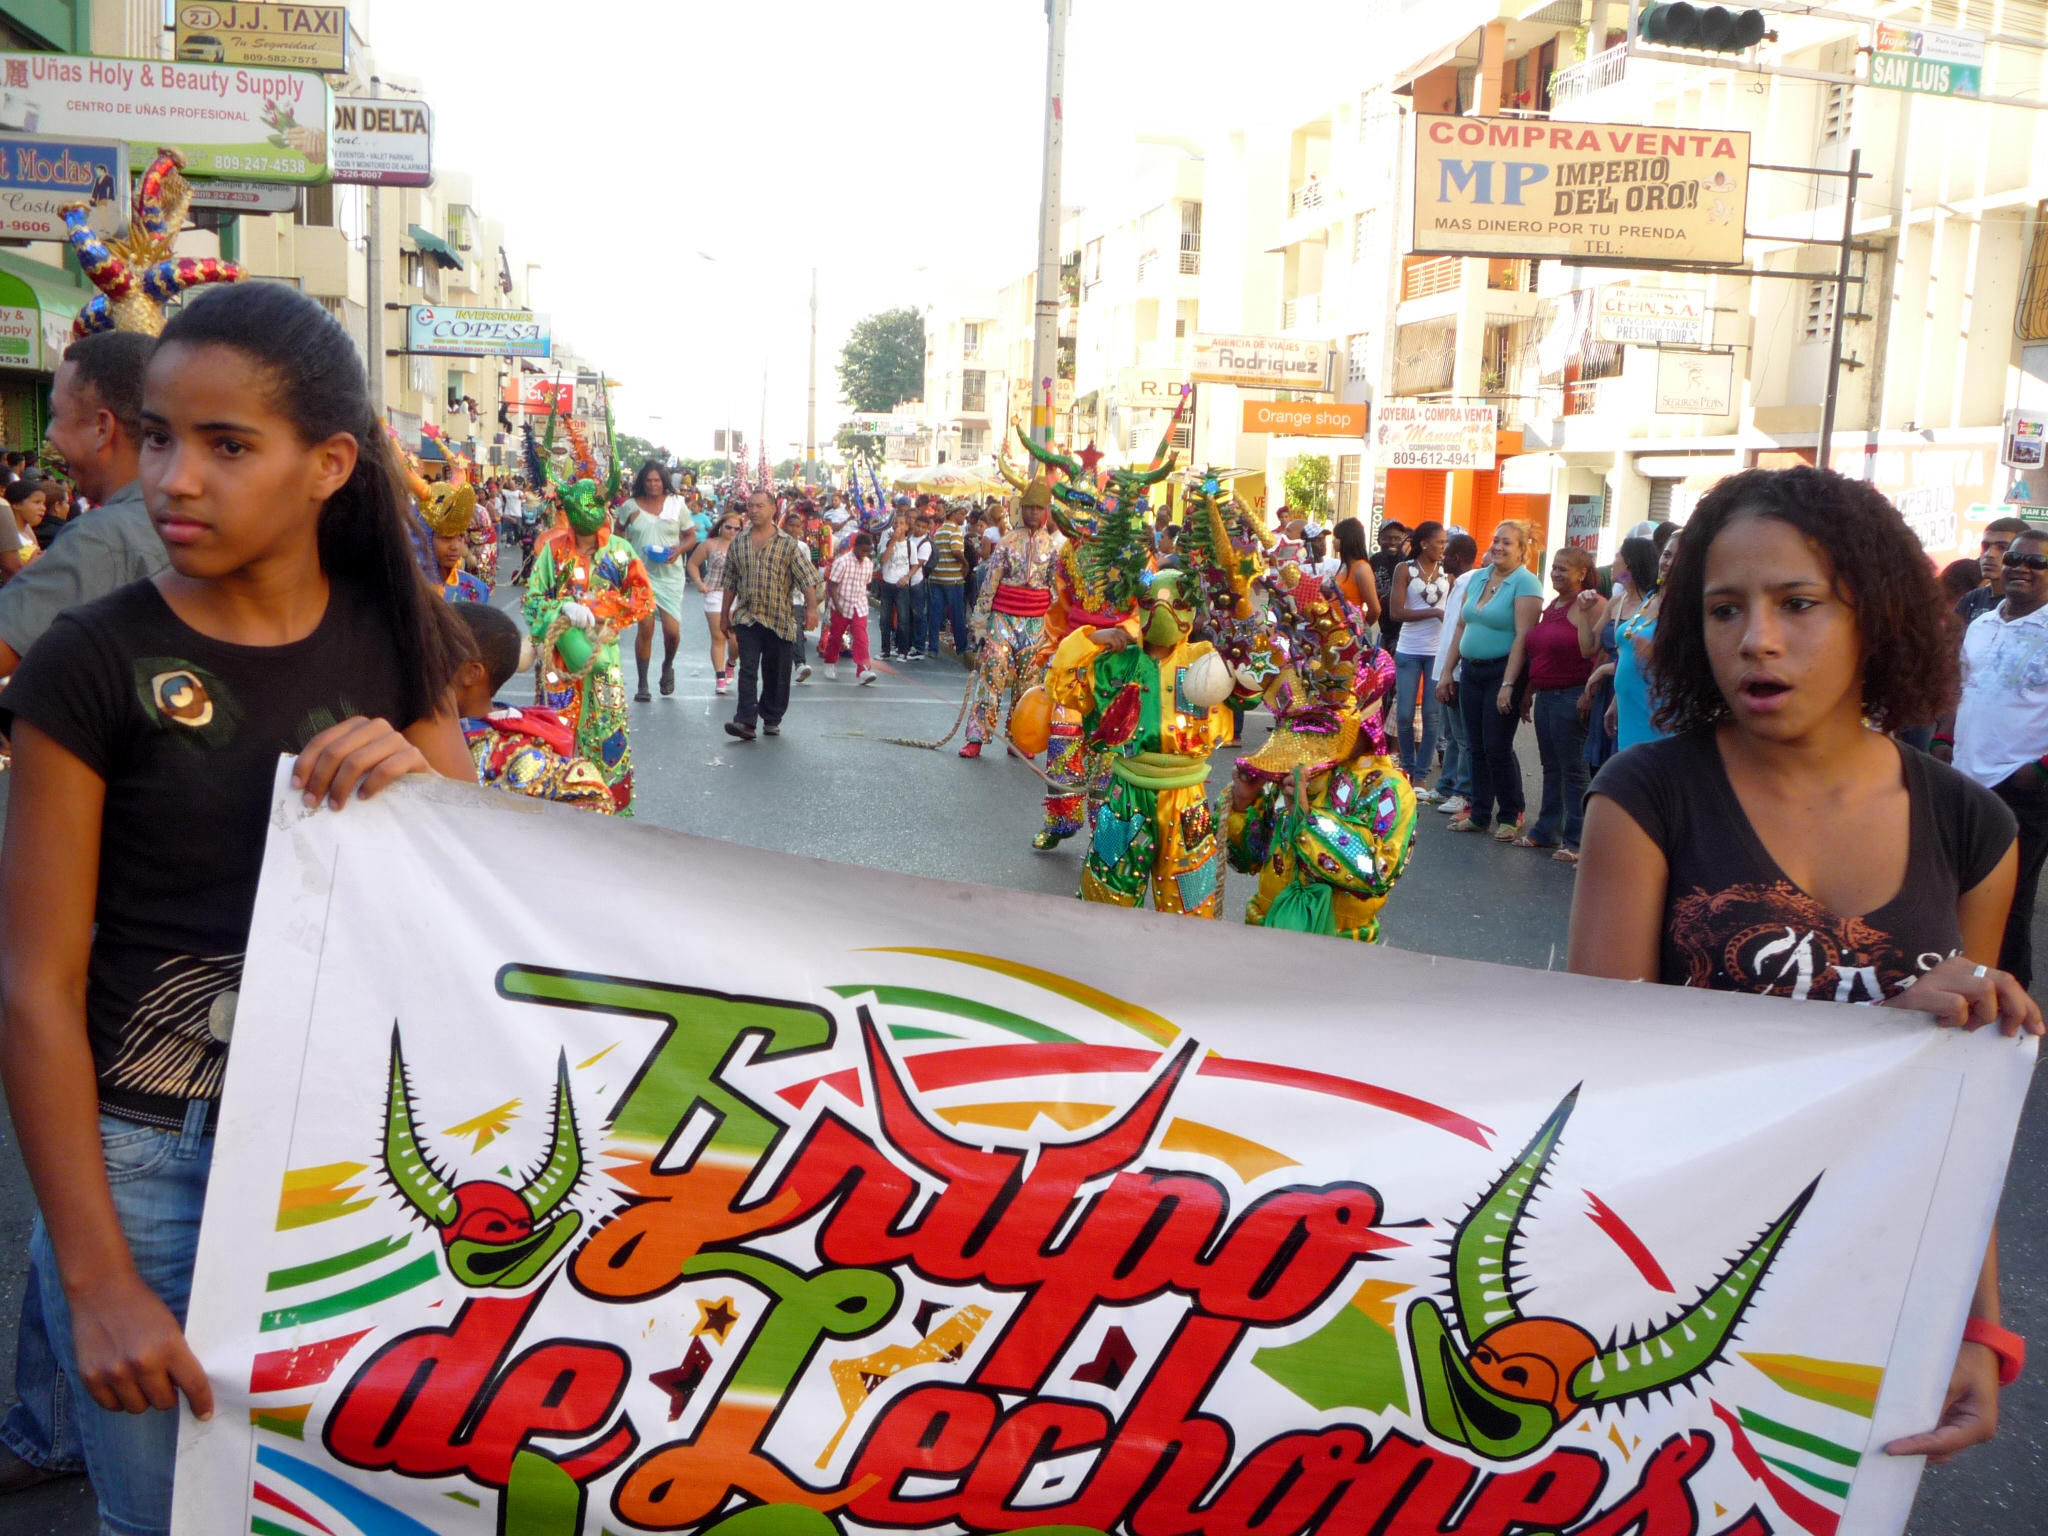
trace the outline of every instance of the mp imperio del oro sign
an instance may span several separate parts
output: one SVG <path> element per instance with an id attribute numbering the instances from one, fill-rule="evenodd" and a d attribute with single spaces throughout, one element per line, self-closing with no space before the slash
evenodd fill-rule
<path id="1" fill-rule="evenodd" d="M 1418 253 L 1598 258 L 1733 264 L 1743 261 L 1743 236 L 1750 144 L 1745 132 L 1418 114 L 1413 249 Z"/>

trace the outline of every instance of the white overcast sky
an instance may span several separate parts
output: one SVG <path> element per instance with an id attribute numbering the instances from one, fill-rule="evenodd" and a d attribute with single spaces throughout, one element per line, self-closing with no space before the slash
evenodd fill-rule
<path id="1" fill-rule="evenodd" d="M 1035 265 L 1046 31 L 1042 0 L 895 0 L 863 5 L 797 0 L 382 0 L 356 8 L 386 77 L 418 79 L 436 114 L 438 166 L 470 171 L 483 214 L 503 220 L 515 268 L 537 261 L 534 294 L 562 338 L 617 379 L 620 423 L 690 455 L 710 451 L 710 432 L 730 412 L 753 443 L 767 368 L 767 446 L 778 459 L 803 439 L 810 267 L 820 269 L 819 432 L 825 443 L 842 412 L 834 363 L 851 324 L 873 310 L 1000 286 Z M 1269 116 L 1309 117 L 1364 73 L 1362 41 L 1385 0 L 1073 0 L 1066 87 L 1065 202 L 1085 206 L 1117 185 L 1138 132 L 1194 136 Z"/>

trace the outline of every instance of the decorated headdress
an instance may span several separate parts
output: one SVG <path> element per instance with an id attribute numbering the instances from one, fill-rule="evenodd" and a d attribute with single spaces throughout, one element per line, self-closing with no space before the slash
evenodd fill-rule
<path id="1" fill-rule="evenodd" d="M 558 472 L 551 457 L 559 408 L 551 405 L 546 431 L 535 455 L 549 484 L 555 486 L 567 525 L 580 536 L 595 536 L 603 527 L 610 510 L 623 496 L 619 456 L 614 447 L 603 487 L 596 478 L 600 473 L 578 423 L 572 420 L 566 424 L 570 442 L 578 448 L 579 477 L 572 479 Z M 607 385 L 605 389 L 605 412 L 608 434 L 612 426 Z"/>
<path id="2" fill-rule="evenodd" d="M 438 537 L 454 537 L 467 534 L 473 520 L 476 502 L 474 489 L 467 485 L 458 486 L 444 482 L 429 486 L 421 505 L 423 514 L 429 526 Z"/>
<path id="3" fill-rule="evenodd" d="M 1110 470 L 1103 498 L 1088 489 L 1087 476 L 1097 455 L 1092 447 L 1079 457 L 1059 454 L 1036 443 L 1020 429 L 1018 436 L 1034 459 L 1067 475 L 1067 484 L 1051 486 L 1055 515 L 1064 533 L 1086 540 L 1081 555 L 1085 575 L 1107 593 L 1115 607 L 1134 607 L 1143 590 L 1150 552 L 1149 536 L 1142 522 L 1146 490 L 1167 478 L 1178 460 L 1170 445 L 1190 397 L 1183 393 L 1149 464 L 1145 469 L 1125 468 Z M 1085 534 L 1076 534 L 1060 516 L 1059 507 L 1092 514 L 1093 527 Z"/>
<path id="4" fill-rule="evenodd" d="M 128 236 L 104 239 L 89 225 L 90 204 L 73 204 L 62 210 L 69 240 L 86 275 L 100 291 L 77 315 L 72 330 L 74 338 L 116 329 L 160 336 L 165 324 L 164 305 L 189 288 L 239 280 L 244 275 L 239 265 L 216 258 L 175 257 L 174 249 L 192 193 L 180 172 L 185 159 L 178 151 L 163 147 L 138 184 Z"/>
<path id="5" fill-rule="evenodd" d="M 1396 669 L 1392 657 L 1365 638 L 1363 616 L 1334 586 L 1291 560 L 1257 578 L 1268 599 L 1264 623 L 1247 661 L 1239 666 L 1241 679 L 1262 680 L 1264 696 L 1276 718 L 1276 729 L 1257 752 L 1239 758 L 1238 769 L 1253 778 L 1276 783 L 1288 781 L 1298 769 L 1313 775 L 1356 755 L 1362 735 L 1378 755 L 1387 752 L 1379 702 L 1393 684 Z"/>

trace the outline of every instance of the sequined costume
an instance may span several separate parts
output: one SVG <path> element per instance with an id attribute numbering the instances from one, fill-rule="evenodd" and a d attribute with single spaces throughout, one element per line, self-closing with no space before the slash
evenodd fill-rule
<path id="1" fill-rule="evenodd" d="M 540 661 L 544 704 L 559 711 L 574 730 L 577 751 L 597 765 L 621 814 L 631 814 L 632 762 L 627 721 L 627 701 L 616 638 L 654 611 L 654 598 L 644 568 L 631 544 L 614 534 L 600 508 L 595 550 L 587 557 L 577 550 L 575 525 L 579 509 L 570 506 L 570 494 L 588 481 L 564 489 L 564 504 L 571 525 L 549 532 L 536 548 L 523 612 L 536 643 L 546 647 Z M 587 637 L 579 646 L 565 630 L 548 645 L 564 603 L 583 603 L 597 620 L 593 630 L 572 632 Z M 565 658 L 561 647 L 584 651 L 594 645 L 586 669 Z"/>
<path id="2" fill-rule="evenodd" d="M 500 544 L 497 518 L 488 504 L 479 498 L 466 534 L 466 566 L 484 583 L 486 592 L 496 583 Z"/>
<path id="3" fill-rule="evenodd" d="M 1109 761 L 1087 743 L 1080 713 L 1063 706 L 1056 697 L 1046 759 L 1046 780 L 1042 828 L 1033 842 L 1046 851 L 1091 825 L 1109 790 Z M 1070 540 L 1058 552 L 1035 666 L 1049 666 L 1059 646 L 1075 628 L 1106 627 L 1129 621 L 1129 611 L 1112 611 L 1106 593 L 1090 583 L 1080 561 L 1080 543 Z"/>
<path id="4" fill-rule="evenodd" d="M 1178 572 L 1161 572 L 1145 600 L 1143 640 L 1127 640 L 1120 648 L 1097 641 L 1095 630 L 1078 626 L 1060 643 L 1045 684 L 1055 703 L 1081 715 L 1085 742 L 1103 755 L 1111 771 L 1107 796 L 1097 813 L 1080 881 L 1083 899 L 1128 907 L 1143 906 L 1149 889 L 1157 911 L 1214 919 L 1222 904 L 1224 860 L 1206 790 L 1211 752 L 1230 738 L 1233 720 L 1223 701 L 1231 691 L 1229 669 L 1208 642 L 1187 639 L 1193 611 L 1181 605 Z"/>
<path id="5" fill-rule="evenodd" d="M 983 581 L 969 630 L 979 646 L 979 657 L 971 684 L 966 736 L 970 744 L 1001 740 L 1017 697 L 1038 680 L 1037 655 L 1051 598 L 1050 588 L 1061 541 L 1049 526 L 1034 530 L 1021 528 L 1004 536 L 983 566 Z"/>
<path id="6" fill-rule="evenodd" d="M 1415 832 L 1416 802 L 1411 784 L 1388 748 L 1381 706 L 1395 682 L 1392 656 L 1364 639 L 1362 617 L 1331 584 L 1304 573 L 1291 561 L 1266 578 L 1268 630 L 1244 669 L 1268 673 L 1264 695 L 1276 715 L 1276 729 L 1258 751 L 1238 759 L 1232 804 L 1226 823 L 1230 866 L 1260 877 L 1245 917 L 1250 923 L 1377 943 L 1380 911 L 1407 864 Z"/>
<path id="7" fill-rule="evenodd" d="M 522 708 L 499 703 L 482 719 L 464 717 L 462 728 L 476 766 L 480 785 L 561 803 L 611 815 L 617 808 L 603 774 L 588 758 L 575 754 L 575 732 L 556 710 L 538 707 Z"/>

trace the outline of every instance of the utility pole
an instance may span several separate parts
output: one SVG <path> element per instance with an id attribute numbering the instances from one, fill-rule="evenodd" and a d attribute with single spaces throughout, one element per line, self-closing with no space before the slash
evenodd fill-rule
<path id="1" fill-rule="evenodd" d="M 1830 339 L 1830 354 L 1822 421 L 1817 448 L 1816 463 L 1822 469 L 1831 468 L 1831 451 L 1837 408 L 1843 336 L 1848 310 L 1848 294 L 1854 245 L 1854 214 L 1860 177 L 1860 147 L 1851 151 L 1845 185 L 1842 229 L 1834 287 L 1834 313 Z"/>
<path id="2" fill-rule="evenodd" d="M 366 245 L 366 303 L 367 307 L 366 342 L 369 398 L 373 414 L 381 427 L 386 418 L 384 314 L 382 186 L 373 184 L 368 187 L 365 225 Z M 373 100 L 380 96 L 380 80 L 373 74 L 369 82 L 370 96 Z"/>
<path id="3" fill-rule="evenodd" d="M 1045 0 L 1049 27 L 1041 203 L 1040 248 L 1036 292 L 1031 391 L 1033 437 L 1046 446 L 1052 441 L 1051 418 L 1057 372 L 1060 293 L 1061 168 L 1063 147 L 1063 102 L 1066 31 L 1071 0 Z"/>
<path id="4" fill-rule="evenodd" d="M 811 273 L 808 397 L 803 474 L 808 475 L 818 456 L 817 431 L 817 378 L 818 302 L 817 269 L 814 265 Z"/>

